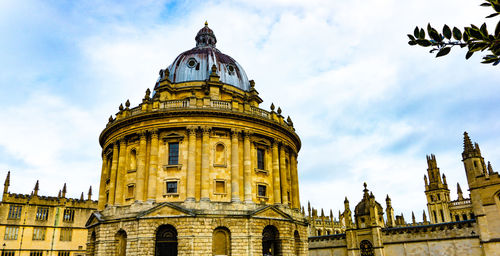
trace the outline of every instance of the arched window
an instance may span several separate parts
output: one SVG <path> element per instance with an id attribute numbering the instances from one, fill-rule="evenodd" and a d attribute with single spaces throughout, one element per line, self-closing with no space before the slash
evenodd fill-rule
<path id="1" fill-rule="evenodd" d="M 127 235 L 125 231 L 123 230 L 119 230 L 115 235 L 116 251 L 115 249 L 116 253 L 115 255 L 120 256 L 126 256 L 127 237 Z"/>
<path id="2" fill-rule="evenodd" d="M 136 170 L 137 168 L 137 154 L 135 149 L 133 149 L 130 151 L 129 158 L 129 170 Z"/>
<path id="3" fill-rule="evenodd" d="M 212 249 L 213 255 L 215 255 L 226 256 L 231 255 L 231 247 L 230 232 L 227 228 L 223 227 L 219 227 L 214 230 L 212 240 Z"/>
<path id="4" fill-rule="evenodd" d="M 360 255 L 363 256 L 374 256 L 374 250 L 372 245 L 370 241 L 366 240 L 362 240 L 360 244 Z"/>
<path id="5" fill-rule="evenodd" d="M 297 230 L 295 230 L 294 233 L 294 243 L 295 251 L 295 255 L 300 255 L 300 250 L 301 252 L 300 247 L 300 238 L 299 234 Z"/>
<path id="6" fill-rule="evenodd" d="M 217 143 L 219 144 L 216 144 L 215 148 L 214 165 L 222 166 L 226 165 L 226 153 L 225 146 L 221 143 Z"/>
<path id="7" fill-rule="evenodd" d="M 171 225 L 161 225 L 158 229 L 156 233 L 155 252 L 155 256 L 177 256 L 177 244 L 178 246 L 177 237 L 177 232 L 175 228 Z"/>
<path id="8" fill-rule="evenodd" d="M 280 246 L 279 241 L 279 233 L 276 227 L 271 225 L 269 225 L 264 228 L 262 235 L 262 243 L 263 255 L 273 255 L 271 256 L 279 255 Z"/>

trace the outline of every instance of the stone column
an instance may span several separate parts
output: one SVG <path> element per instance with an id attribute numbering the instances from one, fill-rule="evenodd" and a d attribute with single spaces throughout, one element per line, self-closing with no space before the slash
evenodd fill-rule
<path id="1" fill-rule="evenodd" d="M 192 126 L 191 127 L 187 127 L 188 131 L 188 160 L 187 171 L 186 194 L 186 201 L 190 201 L 195 202 L 195 198 L 196 170 L 196 127 Z"/>
<path id="2" fill-rule="evenodd" d="M 146 131 L 141 131 L 139 135 L 140 135 L 139 150 L 138 149 L 137 160 L 136 182 L 135 190 L 136 188 L 135 195 L 135 200 L 142 201 L 144 200 L 144 190 L 145 176 L 146 146 Z"/>
<path id="3" fill-rule="evenodd" d="M 147 199 L 150 200 L 154 201 L 156 198 L 156 192 L 158 165 L 158 148 L 159 146 L 158 129 L 153 129 L 151 132 L 151 141 L 150 158 L 148 188 L 148 192 Z"/>
<path id="4" fill-rule="evenodd" d="M 240 202 L 239 183 L 239 177 L 240 179 L 239 170 L 239 131 L 235 129 L 232 129 L 231 132 L 231 184 L 231 188 L 232 202 Z"/>
<path id="5" fill-rule="evenodd" d="M 281 143 L 280 152 L 280 165 L 281 183 L 282 203 L 282 204 L 287 205 L 288 203 L 288 193 L 287 195 L 288 187 L 287 176 L 286 174 L 287 170 L 286 166 L 285 149 L 285 145 Z"/>
<path id="6" fill-rule="evenodd" d="M 209 201 L 209 183 L 210 185 L 209 176 L 209 153 L 210 149 L 209 144 L 209 139 L 210 127 L 203 127 L 202 130 L 202 143 L 201 147 L 202 152 L 201 167 L 201 201 Z"/>
<path id="7" fill-rule="evenodd" d="M 105 201 L 106 199 L 105 185 L 106 181 L 107 173 L 107 158 L 103 151 L 102 158 L 102 167 L 100 183 L 99 190 L 98 206 L 98 210 L 103 210 L 106 203 Z"/>
<path id="8" fill-rule="evenodd" d="M 272 145 L 272 167 L 273 187 L 273 193 L 274 203 L 277 204 L 281 203 L 280 183 L 279 162 L 279 157 L 278 144 L 275 140 Z"/>
<path id="9" fill-rule="evenodd" d="M 300 209 L 299 190 L 298 179 L 297 162 L 296 153 L 292 152 L 290 155 L 291 168 L 291 172 L 292 192 L 292 197 L 293 201 L 292 206 L 295 209 Z"/>
<path id="10" fill-rule="evenodd" d="M 250 136 L 250 132 L 245 130 L 244 135 L 244 146 L 243 144 L 244 153 L 243 151 L 244 157 L 244 197 L 245 203 L 249 203 L 253 202 L 252 199 L 252 185 L 251 158 L 251 153 Z"/>
<path id="11" fill-rule="evenodd" d="M 119 205 L 123 204 L 124 197 L 123 193 L 124 187 L 124 178 L 126 174 L 126 145 L 126 141 L 124 137 L 123 137 L 119 140 L 120 142 L 119 150 L 118 169 L 116 187 L 115 204 Z"/>
<path id="12" fill-rule="evenodd" d="M 109 195 L 109 205 L 113 205 L 115 201 L 115 193 L 116 181 L 118 162 L 118 140 L 113 143 L 113 151 L 112 162 L 110 178 Z"/>

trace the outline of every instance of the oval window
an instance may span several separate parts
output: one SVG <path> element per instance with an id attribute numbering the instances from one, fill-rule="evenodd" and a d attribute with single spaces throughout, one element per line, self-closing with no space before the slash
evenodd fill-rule
<path id="1" fill-rule="evenodd" d="M 235 72 L 235 67 L 232 65 L 227 65 L 227 69 L 231 75 L 232 74 Z"/>
<path id="2" fill-rule="evenodd" d="M 193 68 L 196 66 L 197 62 L 194 58 L 190 58 L 187 63 L 188 67 Z"/>

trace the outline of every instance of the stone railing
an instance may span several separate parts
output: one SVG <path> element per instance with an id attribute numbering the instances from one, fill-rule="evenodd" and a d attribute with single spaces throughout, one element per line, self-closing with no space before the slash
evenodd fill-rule
<path id="1" fill-rule="evenodd" d="M 293 125 L 284 120 L 282 116 L 259 108 L 239 103 L 235 105 L 231 101 L 210 100 L 212 99 L 200 101 L 200 99 L 186 99 L 184 100 L 173 100 L 154 102 L 155 101 L 150 101 L 133 108 L 120 111 L 117 115 L 117 119 L 141 114 L 147 112 L 163 111 L 173 109 L 183 109 L 181 108 L 190 109 L 215 109 L 236 112 L 241 112 L 253 115 L 262 118 L 275 121 L 292 130 Z M 148 106 L 143 104 L 149 104 Z"/>
<path id="2" fill-rule="evenodd" d="M 460 200 L 452 201 L 449 203 L 453 206 L 469 205 L 471 204 L 471 203 L 470 199 L 466 199 L 464 200 Z"/>

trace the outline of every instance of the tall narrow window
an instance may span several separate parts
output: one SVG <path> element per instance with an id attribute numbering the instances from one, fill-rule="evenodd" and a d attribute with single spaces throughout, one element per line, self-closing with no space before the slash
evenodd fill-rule
<path id="1" fill-rule="evenodd" d="M 169 150 L 168 155 L 168 165 L 176 165 L 178 164 L 179 154 L 179 144 L 178 142 L 168 143 Z"/>
<path id="2" fill-rule="evenodd" d="M 129 171 L 135 171 L 137 168 L 137 161 L 136 150 L 134 149 L 130 151 L 129 160 Z"/>
<path id="3" fill-rule="evenodd" d="M 257 168 L 261 170 L 263 170 L 265 169 L 265 165 L 264 160 L 265 153 L 264 149 L 258 148 L 257 149 Z"/>
<path id="4" fill-rule="evenodd" d="M 20 219 L 21 216 L 22 206 L 14 205 L 10 205 L 9 209 L 8 218 L 9 219 Z"/>
<path id="5" fill-rule="evenodd" d="M 15 251 L 10 251 L 2 250 L 2 252 L 1 256 L 15 256 Z"/>
<path id="6" fill-rule="evenodd" d="M 70 228 L 62 228 L 61 230 L 60 237 L 60 241 L 71 241 L 72 239 L 72 229 Z"/>
<path id="7" fill-rule="evenodd" d="M 121 256 L 126 256 L 127 235 L 124 230 L 120 230 L 115 234 L 116 250 L 116 254 L 114 255 Z"/>
<path id="8" fill-rule="evenodd" d="M 47 207 L 38 207 L 37 210 L 36 216 L 36 220 L 44 221 L 48 219 L 48 214 L 49 208 Z"/>
<path id="9" fill-rule="evenodd" d="M 445 222 L 444 217 L 444 215 L 443 210 L 440 210 L 440 213 L 442 222 Z"/>
<path id="10" fill-rule="evenodd" d="M 15 226 L 6 226 L 5 231 L 4 240 L 17 240 L 18 235 L 19 227 Z"/>
<path id="11" fill-rule="evenodd" d="M 436 211 L 433 211 L 434 219 L 436 223 L 438 223 L 438 219 L 437 216 Z"/>
<path id="12" fill-rule="evenodd" d="M 63 216 L 63 221 L 66 222 L 72 222 L 74 221 L 74 217 L 75 211 L 74 209 L 66 208 L 68 209 L 64 209 Z"/>
<path id="13" fill-rule="evenodd" d="M 34 227 L 33 229 L 33 233 L 32 240 L 45 240 L 46 228 L 44 227 Z"/>

